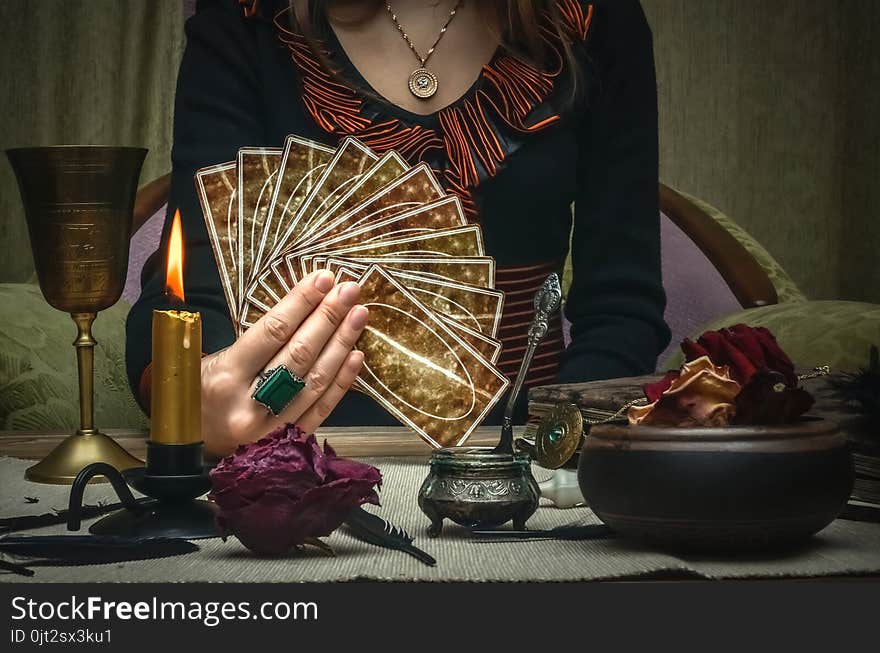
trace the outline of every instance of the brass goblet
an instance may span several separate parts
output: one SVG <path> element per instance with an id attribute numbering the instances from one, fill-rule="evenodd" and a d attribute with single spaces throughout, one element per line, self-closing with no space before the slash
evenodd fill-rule
<path id="1" fill-rule="evenodd" d="M 115 304 L 121 296 L 126 276 L 133 210 L 139 175 L 147 150 L 142 148 L 90 146 L 51 146 L 11 149 L 6 152 L 16 175 L 24 205 L 35 265 L 42 293 L 47 302 L 56 309 L 70 313 L 77 327 L 75 346 L 77 354 L 80 401 L 80 429 L 56 446 L 43 460 L 26 470 L 26 479 L 40 483 L 71 484 L 82 467 L 101 461 L 121 470 L 144 464 L 94 427 L 93 385 L 94 345 L 91 328 L 98 312 Z"/>

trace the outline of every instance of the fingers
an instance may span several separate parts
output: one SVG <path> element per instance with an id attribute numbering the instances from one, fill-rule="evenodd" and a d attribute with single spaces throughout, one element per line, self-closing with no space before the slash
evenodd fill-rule
<path id="1" fill-rule="evenodd" d="M 315 431 L 329 415 L 355 381 L 362 367 L 364 354 L 359 351 L 351 351 L 330 386 L 312 406 L 298 419 L 297 423 L 304 432 L 311 433 Z"/>
<path id="2" fill-rule="evenodd" d="M 284 347 L 315 308 L 319 306 L 334 286 L 334 278 L 331 272 L 325 270 L 308 275 L 274 307 L 241 335 L 238 341 L 227 351 L 227 360 L 232 369 L 238 370 L 245 379 L 255 377 L 268 366 L 267 363 Z"/>
<path id="3" fill-rule="evenodd" d="M 356 304 L 360 294 L 360 288 L 356 283 L 348 282 L 336 286 L 302 323 L 289 340 L 268 363 L 268 367 L 273 368 L 283 364 L 295 374 L 305 377 L 311 371 L 322 351 L 346 319 L 348 314 Z"/>
<path id="4" fill-rule="evenodd" d="M 340 370 L 343 366 L 366 325 L 369 315 L 368 308 L 356 305 L 347 315 L 340 326 L 326 344 L 315 362 L 304 377 L 306 385 L 282 414 L 285 422 L 295 422 L 331 388 Z"/>

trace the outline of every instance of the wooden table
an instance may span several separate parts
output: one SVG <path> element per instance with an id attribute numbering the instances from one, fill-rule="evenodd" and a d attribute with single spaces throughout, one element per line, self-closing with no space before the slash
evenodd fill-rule
<path id="1" fill-rule="evenodd" d="M 341 457 L 382 457 L 391 456 L 428 458 L 432 449 L 413 432 L 406 427 L 324 427 L 315 432 L 319 441 L 327 440 Z M 0 455 L 26 459 L 41 459 L 53 449 L 69 433 L 51 433 L 35 431 L 0 431 Z M 147 431 L 131 429 L 102 429 L 104 433 L 112 437 L 129 452 L 141 459 L 145 457 Z M 472 446 L 494 446 L 498 441 L 501 427 L 483 427 L 477 429 L 466 443 Z"/>
<path id="2" fill-rule="evenodd" d="M 338 428 L 326 427 L 317 432 L 319 440 L 327 439 L 340 455 L 348 457 L 401 457 L 427 459 L 431 451 L 430 447 L 409 430 L 403 427 L 358 427 Z M 69 434 L 27 431 L 0 431 L 0 455 L 26 459 L 40 459 Z M 105 429 L 104 431 L 134 455 L 144 458 L 147 431 L 129 429 Z M 636 582 L 650 580 L 711 582 L 679 571 L 660 571 L 633 579 L 625 577 L 616 582 Z M 485 427 L 476 430 L 468 441 L 468 445 L 487 446 L 497 443 L 499 427 Z M 876 581 L 880 574 L 867 574 L 858 577 L 848 576 L 822 576 L 823 580 Z M 516 428 L 517 434 L 521 434 L 522 428 Z M 810 578 L 799 578 L 800 582 Z"/>

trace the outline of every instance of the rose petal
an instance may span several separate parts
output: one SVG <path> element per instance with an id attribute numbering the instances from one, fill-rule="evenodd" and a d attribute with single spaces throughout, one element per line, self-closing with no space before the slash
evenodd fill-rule
<path id="1" fill-rule="evenodd" d="M 735 414 L 735 405 L 726 403 L 712 403 L 697 394 L 688 393 L 679 396 L 678 400 L 670 402 L 658 402 L 645 407 L 632 407 L 629 419 L 630 423 L 636 425 L 646 425 L 670 427 L 717 427 L 726 426 L 730 424 Z"/>
<path id="2" fill-rule="evenodd" d="M 676 370 L 669 370 L 661 380 L 651 384 L 645 384 L 643 387 L 643 391 L 647 399 L 651 402 L 656 402 L 665 391 L 671 386 L 672 382 L 680 376 L 680 371 Z"/>
<path id="3" fill-rule="evenodd" d="M 294 546 L 301 543 L 308 535 L 297 528 L 299 508 L 297 501 L 292 501 L 283 494 L 266 492 L 259 502 L 234 510 L 221 510 L 218 515 L 217 522 L 223 532 L 233 534 L 250 550 L 261 555 L 277 555 L 287 552 Z"/>
<path id="4" fill-rule="evenodd" d="M 701 345 L 686 338 L 681 344 L 681 348 L 685 356 L 686 362 L 689 362 L 705 356 L 710 357 L 709 352 Z"/>
<path id="5" fill-rule="evenodd" d="M 768 329 L 761 327 L 755 329 L 766 358 L 768 368 L 784 375 L 787 385 L 794 387 L 798 386 L 798 381 L 793 362 L 782 349 L 773 335 Z"/>
<path id="6" fill-rule="evenodd" d="M 347 478 L 368 481 L 380 487 L 382 481 L 381 474 L 378 469 L 370 465 L 349 459 L 339 458 L 334 450 L 325 439 L 323 445 L 325 456 L 325 462 L 327 466 L 329 479 Z"/>
<path id="7" fill-rule="evenodd" d="M 720 332 L 716 331 L 708 331 L 701 336 L 698 341 L 709 353 L 709 357 L 715 365 L 725 365 L 730 367 L 730 373 L 732 378 L 741 384 L 746 383 L 757 370 L 745 354 L 741 351 Z"/>
<path id="8" fill-rule="evenodd" d="M 756 369 L 761 369 L 767 365 L 765 356 L 757 330 L 747 325 L 740 323 L 723 330 L 723 333 L 730 343 L 739 349 L 750 361 Z"/>
<path id="9" fill-rule="evenodd" d="M 341 458 L 336 458 L 328 460 L 328 479 L 334 481 L 340 479 L 347 479 L 367 482 L 374 485 L 380 485 L 382 480 L 379 470 L 372 466 L 352 460 Z"/>
<path id="10" fill-rule="evenodd" d="M 749 383 L 745 386 L 736 399 L 737 415 L 736 421 L 740 424 L 786 424 L 795 422 L 812 407 L 814 400 L 810 394 L 801 388 L 794 388 L 787 385 L 783 373 L 767 370 L 763 370 L 752 377 Z"/>
<path id="11" fill-rule="evenodd" d="M 262 492 L 269 490 L 282 492 L 293 498 L 297 498 L 310 489 L 320 484 L 321 480 L 310 468 L 292 469 L 280 467 L 276 469 L 265 470 L 259 473 L 252 473 L 246 477 L 240 478 L 236 484 L 235 490 L 244 497 L 251 499 L 257 499 Z"/>
<path id="12" fill-rule="evenodd" d="M 342 524 L 352 509 L 365 503 L 378 504 L 378 496 L 369 483 L 341 479 L 315 488 L 305 494 L 298 503 L 297 526 L 300 532 L 306 533 L 310 536 L 327 536 Z"/>

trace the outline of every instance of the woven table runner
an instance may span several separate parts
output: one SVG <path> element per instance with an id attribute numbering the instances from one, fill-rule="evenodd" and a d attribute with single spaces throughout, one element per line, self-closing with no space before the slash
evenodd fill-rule
<path id="1" fill-rule="evenodd" d="M 332 558 L 312 547 L 280 558 L 256 558 L 235 540 L 201 540 L 198 552 L 171 558 L 115 564 L 68 567 L 35 567 L 35 576 L 29 579 L 0 572 L 0 582 L 308 582 L 365 580 L 446 582 L 453 581 L 578 581 L 677 575 L 698 578 L 764 578 L 880 574 L 880 525 L 838 520 L 797 550 L 784 554 L 753 554 L 726 558 L 714 557 L 673 556 L 621 539 L 586 541 L 479 542 L 470 538 L 465 530 L 446 521 L 442 535 L 434 540 L 424 535 L 428 522 L 417 506 L 416 494 L 428 471 L 426 463 L 399 459 L 373 459 L 367 461 L 383 470 L 382 508 L 369 507 L 416 537 L 416 544 L 434 556 L 439 563 L 433 569 L 404 554 L 363 544 L 340 529 L 326 539 L 337 555 Z M 67 507 L 68 488 L 24 481 L 24 470 L 34 462 L 0 457 L 0 517 L 43 513 Z M 530 528 L 550 528 L 582 519 L 598 522 L 587 508 L 559 509 L 543 503 L 528 524 Z M 84 502 L 91 504 L 116 501 L 109 483 L 87 487 Z M 65 534 L 64 526 L 32 530 L 36 534 Z M 536 479 L 546 478 L 549 472 L 535 468 Z M 39 503 L 28 503 L 26 497 L 37 498 Z M 91 521 L 86 521 L 81 532 L 85 533 Z"/>

